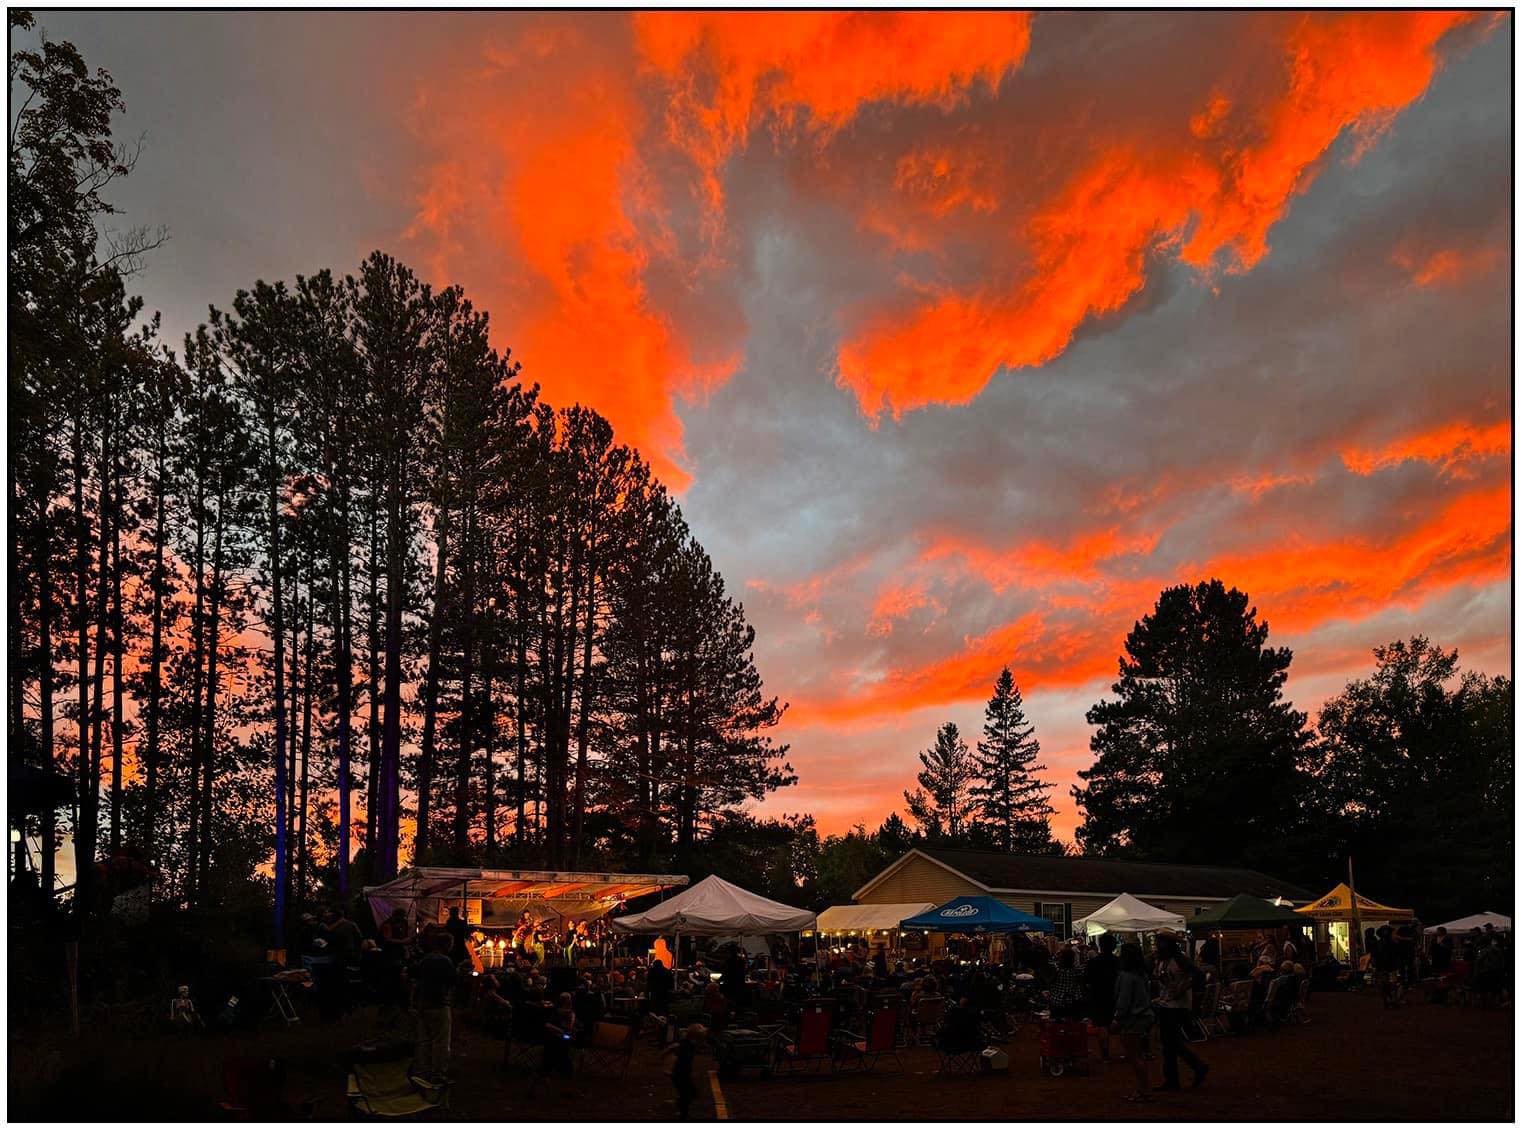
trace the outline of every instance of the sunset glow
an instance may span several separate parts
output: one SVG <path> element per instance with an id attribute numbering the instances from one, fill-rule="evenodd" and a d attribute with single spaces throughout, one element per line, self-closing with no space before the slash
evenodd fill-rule
<path id="1" fill-rule="evenodd" d="M 304 202 L 312 215 L 245 270 L 283 278 L 385 247 L 492 313 L 493 335 L 556 405 L 590 404 L 653 463 L 756 627 L 756 660 L 769 692 L 792 704 L 779 730 L 801 782 L 767 801 L 767 812 L 814 813 L 824 831 L 880 822 L 912 784 L 915 756 L 949 718 L 974 739 L 994 677 L 1010 665 L 1043 744 L 1063 838 L 1077 820 L 1067 791 L 1089 759 L 1084 709 L 1106 693 L 1126 633 L 1166 586 L 1216 577 L 1247 592 L 1278 643 L 1295 648 L 1289 694 L 1307 712 L 1370 666 L 1370 647 L 1419 632 L 1460 651 L 1466 666 L 1507 674 L 1511 587 L 1510 119 L 1502 107 L 1510 82 L 1510 19 L 1477 13 L 689 12 L 396 15 L 355 43 L 317 20 L 308 50 L 329 55 L 345 120 L 306 137 L 318 184 L 356 186 Z M 142 277 L 143 294 L 173 322 L 206 316 L 177 290 L 173 262 Z M 174 175 L 145 158 L 131 188 L 152 199 Z M 118 74 L 149 105 L 152 82 Z M 91 56 L 118 70 L 106 44 Z M 215 279 L 194 294 L 230 293 Z"/>

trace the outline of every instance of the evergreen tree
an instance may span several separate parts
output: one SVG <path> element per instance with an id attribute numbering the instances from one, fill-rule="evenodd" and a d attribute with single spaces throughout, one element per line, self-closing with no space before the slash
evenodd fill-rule
<path id="1" fill-rule="evenodd" d="M 1095 763 L 1078 774 L 1085 784 L 1072 792 L 1085 817 L 1077 835 L 1086 852 L 1186 863 L 1215 863 L 1286 869 L 1286 847 L 1299 831 L 1308 783 L 1301 766 L 1308 749 L 1307 718 L 1282 697 L 1291 655 L 1290 649 L 1267 647 L 1269 624 L 1258 620 L 1246 594 L 1214 581 L 1165 589 L 1152 612 L 1138 621 L 1127 637 L 1112 700 L 1102 700 L 1088 711 Z"/>
<path id="2" fill-rule="evenodd" d="M 977 779 L 969 791 L 976 808 L 976 820 L 982 835 L 1003 852 L 1035 854 L 1049 853 L 1053 847 L 1050 820 L 1053 810 L 1048 800 L 1053 786 L 1035 776 L 1047 768 L 1037 763 L 1040 746 L 1024 713 L 1021 694 L 1008 667 L 1003 669 L 986 708 L 983 738 L 977 745 Z"/>
<path id="3" fill-rule="evenodd" d="M 970 822 L 974 809 L 970 792 L 977 769 L 972 752 L 961 738 L 956 723 L 949 722 L 940 727 L 933 747 L 919 754 L 922 768 L 917 775 L 918 788 L 912 793 L 906 790 L 904 796 L 911 815 L 929 839 L 956 843 L 965 840 L 970 832 Z"/>

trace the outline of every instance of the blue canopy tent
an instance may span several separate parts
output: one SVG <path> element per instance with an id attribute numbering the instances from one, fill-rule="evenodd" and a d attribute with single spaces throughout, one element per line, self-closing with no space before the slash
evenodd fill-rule
<path id="1" fill-rule="evenodd" d="M 993 933 L 1028 932 L 1053 933 L 1054 927 L 1051 920 L 1025 913 L 986 895 L 958 897 L 941 906 L 901 921 L 901 929 L 962 933 L 984 932 Z"/>

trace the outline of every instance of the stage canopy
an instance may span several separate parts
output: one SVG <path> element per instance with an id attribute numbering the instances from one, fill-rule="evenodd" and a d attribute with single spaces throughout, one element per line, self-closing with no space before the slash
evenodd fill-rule
<path id="1" fill-rule="evenodd" d="M 1315 922 L 1311 918 L 1248 894 L 1241 894 L 1187 921 L 1190 932 L 1228 931 L 1261 928 L 1308 926 Z"/>
<path id="2" fill-rule="evenodd" d="M 820 913 L 817 922 L 817 931 L 836 934 L 851 931 L 881 931 L 898 929 L 901 921 L 931 910 L 934 905 L 928 902 L 909 903 L 848 905 L 833 906 Z"/>
<path id="3" fill-rule="evenodd" d="M 1075 928 L 1082 931 L 1090 938 L 1110 932 L 1123 933 L 1136 933 L 1166 930 L 1183 930 L 1185 921 L 1183 916 L 1153 906 L 1127 893 L 1123 893 L 1100 909 L 1075 923 Z"/>
<path id="4" fill-rule="evenodd" d="M 481 901 L 483 923 L 491 925 L 493 907 L 502 911 L 505 926 L 525 910 L 538 919 L 554 918 L 587 919 L 604 917 L 628 900 L 688 883 L 687 875 L 593 873 L 441 867 L 412 867 L 385 883 L 363 889 L 378 924 L 399 907 L 408 912 L 409 918 L 440 919 L 449 907 Z"/>
<path id="5" fill-rule="evenodd" d="M 617 918 L 612 921 L 617 929 L 636 934 L 723 935 L 751 935 L 792 932 L 812 928 L 816 922 L 814 913 L 776 902 L 746 890 L 712 874 L 685 891 L 639 914 Z"/>
<path id="6" fill-rule="evenodd" d="M 1425 934 L 1435 934 L 1441 925 L 1450 935 L 1468 934 L 1471 930 L 1484 928 L 1489 923 L 1494 930 L 1508 932 L 1512 931 L 1512 921 L 1510 917 L 1490 911 L 1469 916 L 1426 928 Z"/>
<path id="7" fill-rule="evenodd" d="M 986 895 L 977 895 L 957 898 L 941 906 L 901 921 L 900 928 L 955 933 L 982 931 L 994 933 L 1025 932 L 1053 933 L 1052 921 L 1022 912 Z"/>
<path id="8" fill-rule="evenodd" d="M 1398 922 L 1415 918 L 1413 909 L 1392 907 L 1375 902 L 1362 895 L 1354 895 L 1347 883 L 1341 883 L 1321 898 L 1296 909 L 1298 913 L 1308 915 L 1322 922 L 1343 922 L 1352 920 L 1354 903 L 1356 898 L 1360 920 Z"/>

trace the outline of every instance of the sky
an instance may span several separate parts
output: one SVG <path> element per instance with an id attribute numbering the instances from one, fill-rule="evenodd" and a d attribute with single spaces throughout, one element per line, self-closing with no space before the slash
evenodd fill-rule
<path id="1" fill-rule="evenodd" d="M 1013 668 L 1055 789 L 1055 832 L 1072 836 L 1075 772 L 1090 763 L 1085 709 L 1108 692 L 1126 633 L 1166 586 L 1217 577 L 1248 592 L 1276 642 L 1295 650 L 1287 694 L 1307 712 L 1371 667 L 1373 646 L 1419 632 L 1460 651 L 1465 666 L 1511 675 L 1511 16 L 1479 13 L 625 13 L 46 13 L 39 23 L 114 75 L 129 104 L 118 133 L 144 141 L 136 171 L 115 193 L 121 225 L 167 225 L 172 238 L 134 282 L 175 338 L 252 281 L 355 266 L 374 247 L 397 254 L 435 284 L 461 283 L 552 404 L 591 404 L 655 463 L 757 629 L 756 664 L 788 710 L 778 732 L 801 779 L 763 811 L 813 813 L 825 832 L 878 823 L 901 801 L 939 724 L 954 720 L 972 740 L 999 669 Z"/>

